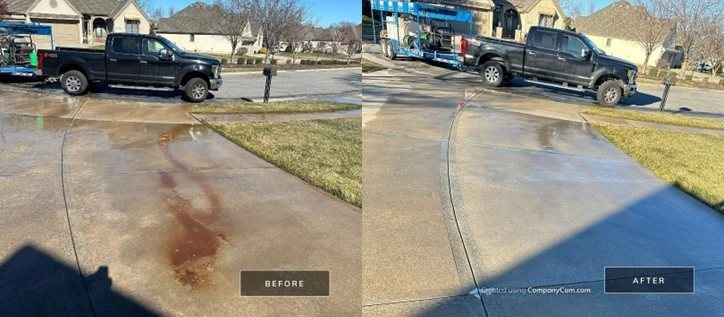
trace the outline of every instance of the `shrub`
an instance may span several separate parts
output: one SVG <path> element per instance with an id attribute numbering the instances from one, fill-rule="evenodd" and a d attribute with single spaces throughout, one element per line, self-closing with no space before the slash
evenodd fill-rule
<path id="1" fill-rule="evenodd" d="M 287 64 L 291 64 L 292 59 L 291 61 L 291 59 L 287 59 L 285 63 Z"/>
<path id="2" fill-rule="evenodd" d="M 237 64 L 243 65 L 246 64 L 246 57 L 239 57 L 237 60 Z"/>
<path id="3" fill-rule="evenodd" d="M 719 80 L 719 84 L 724 86 L 724 78 L 722 78 Z"/>
<path id="4" fill-rule="evenodd" d="M 227 64 L 228 60 L 227 62 L 227 59 L 223 58 L 221 61 L 222 64 Z"/>
<path id="5" fill-rule="evenodd" d="M 271 65 L 276 65 L 277 63 L 277 59 L 271 59 L 270 62 Z"/>
<path id="6" fill-rule="evenodd" d="M 265 47 L 263 47 L 259 49 L 257 53 L 260 54 L 266 54 L 268 51 L 269 50 Z"/>
<path id="7" fill-rule="evenodd" d="M 693 77 L 693 75 L 685 75 L 685 81 L 692 81 Z"/>
<path id="8" fill-rule="evenodd" d="M 669 74 L 670 77 L 675 78 L 679 75 L 678 74 L 676 71 L 670 71 Z"/>
<path id="9" fill-rule="evenodd" d="M 255 64 L 262 64 L 264 60 L 263 58 L 256 58 L 255 60 Z"/>
<path id="10" fill-rule="evenodd" d="M 658 72 L 655 76 L 659 77 L 663 77 L 667 75 L 668 73 L 668 71 L 666 70 L 658 70 Z"/>
<path id="11" fill-rule="evenodd" d="M 246 60 L 246 64 L 249 65 L 253 65 L 255 62 L 255 58 L 253 57 L 247 57 Z"/>
<path id="12" fill-rule="evenodd" d="M 708 83 L 710 79 L 709 77 L 704 77 L 703 80 L 704 83 Z"/>
<path id="13" fill-rule="evenodd" d="M 318 65 L 323 65 L 324 60 L 319 60 L 315 63 Z"/>
<path id="14" fill-rule="evenodd" d="M 244 47 L 241 47 L 237 49 L 236 55 L 246 55 L 248 52 L 248 48 Z"/>

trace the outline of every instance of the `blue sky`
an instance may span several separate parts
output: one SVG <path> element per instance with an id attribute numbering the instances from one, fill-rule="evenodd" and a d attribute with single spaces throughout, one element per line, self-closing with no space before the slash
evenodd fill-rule
<path id="1" fill-rule="evenodd" d="M 347 21 L 361 23 L 361 8 L 359 0 L 301 0 L 309 5 L 311 14 L 315 17 L 319 19 L 321 26 L 325 27 L 336 22 Z M 162 8 L 166 13 L 169 6 L 173 6 L 178 11 L 190 4 L 200 0 L 155 0 L 155 5 Z M 206 3 L 213 3 L 213 0 L 205 0 Z"/>
<path id="2" fill-rule="evenodd" d="M 617 1 L 618 0 L 564 0 L 559 2 L 565 11 L 566 8 L 564 4 L 565 3 L 577 4 L 581 7 L 583 15 L 589 15 L 589 8 L 592 3 L 596 11 L 601 9 Z M 632 0 L 629 0 L 629 3 L 633 4 L 636 1 Z"/>

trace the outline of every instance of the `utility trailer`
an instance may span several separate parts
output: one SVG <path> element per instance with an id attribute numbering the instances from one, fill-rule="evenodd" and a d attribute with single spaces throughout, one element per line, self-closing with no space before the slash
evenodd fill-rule
<path id="1" fill-rule="evenodd" d="M 401 56 L 444 63 L 463 71 L 467 70 L 457 51 L 464 50 L 467 43 L 461 40 L 451 23 L 459 24 L 468 24 L 470 34 L 473 29 L 473 19 L 472 12 L 461 8 L 453 2 L 441 0 L 414 1 L 391 1 L 371 0 L 372 16 L 378 11 L 382 29 L 378 36 L 374 22 L 372 25 L 375 43 L 379 41 L 383 54 L 391 60 Z"/>
<path id="2" fill-rule="evenodd" d="M 37 48 L 33 40 L 33 35 L 50 36 L 50 41 L 51 49 L 54 45 L 51 26 L 34 23 L 11 22 L 0 22 L 0 75 L 6 75 L 26 77 L 35 77 L 38 63 L 37 52 Z"/>

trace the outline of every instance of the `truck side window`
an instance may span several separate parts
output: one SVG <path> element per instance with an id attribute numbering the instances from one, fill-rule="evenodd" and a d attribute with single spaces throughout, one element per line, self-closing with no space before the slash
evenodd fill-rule
<path id="1" fill-rule="evenodd" d="M 567 36 L 569 35 L 563 35 L 563 41 L 561 47 L 561 51 L 574 56 L 577 57 L 581 56 L 581 51 L 586 47 L 578 38 Z"/>
<path id="2" fill-rule="evenodd" d="M 138 54 L 138 42 L 137 38 L 131 37 L 114 37 L 112 44 L 112 52 L 120 54 L 131 54 L 135 55 Z"/>
<path id="3" fill-rule="evenodd" d="M 533 43 L 535 47 L 544 49 L 555 50 L 556 48 L 556 42 L 557 34 L 552 32 L 540 31 L 535 33 L 535 37 Z"/>
<path id="4" fill-rule="evenodd" d="M 144 39 L 143 42 L 143 54 L 145 55 L 158 57 L 159 55 L 160 50 L 165 48 L 162 43 L 156 40 L 150 39 Z"/>

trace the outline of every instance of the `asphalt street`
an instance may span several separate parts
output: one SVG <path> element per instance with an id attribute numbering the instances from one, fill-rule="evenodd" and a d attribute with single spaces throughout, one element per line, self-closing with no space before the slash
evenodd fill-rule
<path id="1" fill-rule="evenodd" d="M 584 106 L 498 92 L 481 91 L 477 86 L 445 82 L 396 71 L 382 71 L 364 75 L 363 95 L 376 101 L 369 110 L 363 105 L 363 192 L 366 207 L 363 218 L 363 311 L 366 316 L 644 316 L 723 315 L 724 311 L 724 256 L 719 251 L 724 242 L 724 216 L 655 176 L 604 139 L 577 115 Z M 608 295 L 603 293 L 603 269 L 607 266 L 694 266 L 696 270 L 695 295 Z M 530 288 L 574 288 L 591 292 L 574 294 L 490 293 L 491 288 L 526 289 Z"/>
<path id="2" fill-rule="evenodd" d="M 596 104 L 595 93 L 590 91 L 580 92 L 553 87 L 539 85 L 517 78 L 505 85 L 497 88 L 484 87 L 479 75 L 475 72 L 470 73 L 462 72 L 449 68 L 445 65 L 401 58 L 391 62 L 380 55 L 379 45 L 364 44 L 364 58 L 387 66 L 405 70 L 423 76 L 443 80 L 447 83 L 457 83 L 463 85 L 477 85 L 482 89 L 499 92 L 545 99 L 561 103 L 566 103 L 580 105 L 591 105 Z M 703 115 L 724 118 L 724 94 L 724 90 L 711 90 L 674 86 L 669 93 L 666 104 L 665 109 L 669 111 L 683 111 L 696 115 Z M 638 83 L 639 92 L 631 97 L 624 97 L 618 106 L 624 108 L 633 108 L 651 110 L 658 110 L 662 99 L 664 88 L 664 84 Z"/>
<path id="3" fill-rule="evenodd" d="M 360 315 L 361 263 L 361 210 L 322 191 L 260 159 L 213 132 L 188 115 L 192 105 L 109 100 L 92 97 L 79 98 L 2 89 L 0 93 L 0 193 L 0 285 L 0 305 L 3 315 L 14 316 L 349 316 Z M 240 270 L 327 270 L 331 276 L 331 295 L 326 297 L 240 297 Z"/>
<path id="4" fill-rule="evenodd" d="M 361 68 L 341 68 L 303 71 L 279 71 L 277 76 L 272 78 L 270 93 L 270 100 L 280 100 L 306 98 L 318 98 L 332 100 L 361 94 Z M 206 102 L 263 101 L 266 77 L 260 73 L 232 72 L 222 74 L 224 83 L 219 91 L 212 91 Z M 117 86 L 100 86 L 98 92 L 91 94 L 106 99 L 140 101 L 181 104 L 185 102 L 181 100 L 182 92 L 164 88 L 129 87 Z M 66 95 L 57 83 L 19 82 L 9 84 L 13 87 L 34 91 L 42 90 L 45 94 Z"/>

